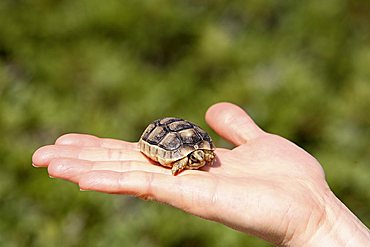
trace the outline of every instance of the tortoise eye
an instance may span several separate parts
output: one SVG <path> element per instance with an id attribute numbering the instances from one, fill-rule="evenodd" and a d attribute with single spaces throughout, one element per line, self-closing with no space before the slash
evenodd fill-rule
<path id="1" fill-rule="evenodd" d="M 193 154 L 190 155 L 190 161 L 191 159 L 192 163 L 194 163 L 198 162 L 198 159 L 196 157 L 195 158 Z"/>
<path id="2" fill-rule="evenodd" d="M 196 150 L 198 151 L 193 151 L 195 152 L 191 153 L 190 158 L 193 163 L 198 163 L 198 162 L 203 160 L 204 158 L 204 152 L 200 150 Z"/>

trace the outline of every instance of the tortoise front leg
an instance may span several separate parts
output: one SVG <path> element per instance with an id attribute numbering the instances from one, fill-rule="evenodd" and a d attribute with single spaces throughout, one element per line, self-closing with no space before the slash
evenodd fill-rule
<path id="1" fill-rule="evenodd" d="M 184 157 L 184 158 L 177 161 L 173 163 L 172 170 L 172 174 L 175 175 L 179 172 L 183 170 L 188 164 L 188 157 Z"/>

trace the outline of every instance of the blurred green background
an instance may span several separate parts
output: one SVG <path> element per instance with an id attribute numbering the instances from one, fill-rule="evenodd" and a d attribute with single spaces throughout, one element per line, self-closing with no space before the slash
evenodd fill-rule
<path id="1" fill-rule="evenodd" d="M 144 1 L 94 0 L 0 0 L 0 246 L 255 246 L 271 246 L 265 242 L 230 229 L 221 225 L 191 216 L 165 205 L 143 201 L 127 196 L 107 195 L 90 192 L 80 193 L 75 185 L 62 181 L 49 179 L 45 169 L 36 169 L 31 166 L 31 155 L 39 146 L 54 142 L 57 137 L 68 132 L 89 133 L 100 136 L 136 141 L 147 124 L 154 119 L 165 116 L 176 116 L 189 119 L 206 128 L 204 113 L 209 106 L 220 101 L 231 101 L 243 107 L 266 130 L 283 136 L 297 143 L 318 158 L 324 167 L 330 186 L 342 201 L 369 227 L 370 220 L 370 8 L 367 1 L 353 0 L 274 1 L 270 0 L 233 1 L 149 0 Z M 210 132 L 217 146 L 232 147 L 213 133 Z"/>

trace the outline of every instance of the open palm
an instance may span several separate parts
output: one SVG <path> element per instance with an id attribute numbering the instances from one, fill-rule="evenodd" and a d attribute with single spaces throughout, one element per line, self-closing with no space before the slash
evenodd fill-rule
<path id="1" fill-rule="evenodd" d="M 211 107 L 206 114 L 206 121 L 218 134 L 236 146 L 233 150 L 220 148 L 216 149 L 216 160 L 212 167 L 204 167 L 200 170 L 186 170 L 175 176 L 171 175 L 171 170 L 154 164 L 138 151 L 137 144 L 111 139 L 104 139 L 89 135 L 70 134 L 60 137 L 54 145 L 45 146 L 36 151 L 33 157 L 33 166 L 42 167 L 48 166 L 50 176 L 71 181 L 79 185 L 82 190 L 93 190 L 108 193 L 128 194 L 147 199 L 151 199 L 169 204 L 197 216 L 222 223 L 238 230 L 258 236 L 276 244 L 285 245 L 299 237 L 304 242 L 305 235 L 318 226 L 325 216 L 324 211 L 324 203 L 330 191 L 326 183 L 323 171 L 319 163 L 310 155 L 296 145 L 281 137 L 267 133 L 261 130 L 241 108 L 229 103 L 220 103 Z"/>

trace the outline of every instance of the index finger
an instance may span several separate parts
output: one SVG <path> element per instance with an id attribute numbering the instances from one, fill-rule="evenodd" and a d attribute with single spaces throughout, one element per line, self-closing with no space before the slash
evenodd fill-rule
<path id="1" fill-rule="evenodd" d="M 99 147 L 115 149 L 125 149 L 138 150 L 137 143 L 124 141 L 115 139 L 107 138 L 100 138 L 96 136 L 92 135 L 84 134 L 69 133 L 61 136 L 56 140 L 55 144 L 58 145 L 63 145 L 84 146 Z"/>

